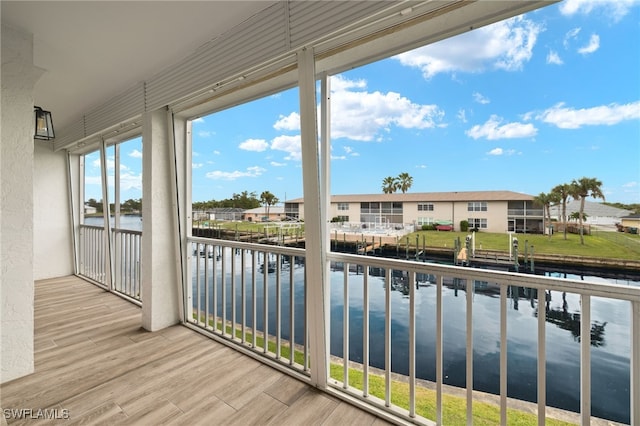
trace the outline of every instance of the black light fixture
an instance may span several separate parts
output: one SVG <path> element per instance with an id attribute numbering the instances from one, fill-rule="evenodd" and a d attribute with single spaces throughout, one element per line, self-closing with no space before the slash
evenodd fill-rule
<path id="1" fill-rule="evenodd" d="M 42 140 L 50 140 L 55 138 L 54 129 L 52 119 L 51 112 L 43 110 L 43 109 L 35 105 L 34 109 L 35 115 L 35 129 L 34 138 Z"/>

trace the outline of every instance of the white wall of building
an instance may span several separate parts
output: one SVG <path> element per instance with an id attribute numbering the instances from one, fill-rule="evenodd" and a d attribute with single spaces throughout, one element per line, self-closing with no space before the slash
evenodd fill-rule
<path id="1" fill-rule="evenodd" d="M 70 211 L 69 211 L 66 151 L 53 152 L 51 141 L 35 141 L 34 178 L 34 208 L 33 212 L 34 226 L 34 280 L 70 275 L 73 273 L 73 248 L 71 238 Z"/>

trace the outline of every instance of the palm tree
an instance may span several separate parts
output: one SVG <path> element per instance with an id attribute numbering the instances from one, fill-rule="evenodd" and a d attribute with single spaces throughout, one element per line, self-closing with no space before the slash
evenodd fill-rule
<path id="1" fill-rule="evenodd" d="M 602 182 L 595 178 L 590 178 L 584 177 L 580 179 L 572 181 L 570 195 L 577 199 L 580 199 L 579 223 L 581 244 L 584 245 L 583 230 L 584 207 L 586 198 L 590 196 L 604 200 L 605 198 L 601 188 Z"/>
<path id="2" fill-rule="evenodd" d="M 552 192 L 548 194 L 542 192 L 537 196 L 533 200 L 535 204 L 543 205 L 543 218 L 546 212 L 547 223 L 549 227 L 551 223 L 551 217 L 550 210 L 551 204 L 559 201 L 558 195 Z M 552 235 L 549 231 L 549 238 L 550 240 Z M 546 229 L 547 224 L 543 224 L 543 227 Z"/>
<path id="3" fill-rule="evenodd" d="M 265 207 L 265 212 L 268 220 L 270 206 L 277 204 L 279 200 L 275 195 L 268 191 L 263 191 L 260 196 L 260 200 Z"/>
<path id="4" fill-rule="evenodd" d="M 408 189 L 412 186 L 413 180 L 413 179 L 409 174 L 405 172 L 398 175 L 397 179 L 398 183 L 398 188 L 403 192 L 401 193 L 406 193 Z"/>
<path id="5" fill-rule="evenodd" d="M 396 192 L 398 188 L 398 183 L 397 178 L 395 178 L 390 176 L 383 179 L 382 186 L 383 193 L 388 194 L 390 194 Z"/>
<path id="6" fill-rule="evenodd" d="M 567 199 L 569 198 L 571 191 L 571 184 L 561 184 L 554 187 L 551 192 L 557 195 L 562 203 L 561 220 L 563 224 L 563 231 L 565 241 L 567 238 L 567 229 L 566 225 L 567 219 L 566 211 Z"/>

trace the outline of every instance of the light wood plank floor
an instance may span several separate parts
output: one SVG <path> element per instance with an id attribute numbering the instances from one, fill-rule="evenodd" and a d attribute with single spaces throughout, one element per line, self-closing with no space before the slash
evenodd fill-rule
<path id="1" fill-rule="evenodd" d="M 57 409 L 59 414 L 68 409 L 70 420 L 41 421 L 37 423 L 84 424 L 99 424 L 252 425 L 274 424 L 281 425 L 384 425 L 385 421 L 316 389 L 180 325 L 152 333 L 141 329 L 141 309 L 126 301 L 76 277 L 66 277 L 35 282 L 35 373 L 2 385 L 0 389 L 0 403 L 3 409 Z M 8 424 L 33 424 L 33 420 L 18 421 L 10 418 Z"/>

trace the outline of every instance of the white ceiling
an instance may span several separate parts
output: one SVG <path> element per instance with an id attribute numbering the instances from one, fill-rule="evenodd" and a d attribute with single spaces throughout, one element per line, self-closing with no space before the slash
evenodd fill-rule
<path id="1" fill-rule="evenodd" d="M 34 36 L 34 64 L 46 71 L 35 86 L 34 103 L 52 112 L 56 129 L 64 128 L 84 112 L 147 79 L 159 71 L 187 56 L 201 46 L 271 5 L 273 1 L 8 1 L 2 0 L 1 5 L 2 26 L 6 24 Z"/>

